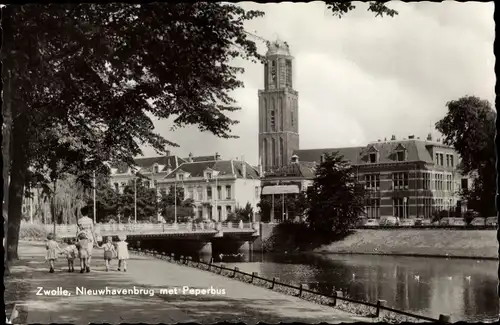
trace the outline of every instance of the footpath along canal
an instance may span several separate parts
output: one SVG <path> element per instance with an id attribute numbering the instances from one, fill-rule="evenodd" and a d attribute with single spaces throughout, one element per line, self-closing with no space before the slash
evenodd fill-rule
<path id="1" fill-rule="evenodd" d="M 293 297 L 207 272 L 143 256 L 132 255 L 126 272 L 111 271 L 106 273 L 101 249 L 94 252 L 93 267 L 90 273 L 68 273 L 65 259 L 57 261 L 56 272 L 51 274 L 44 259 L 44 246 L 39 243 L 21 242 L 19 249 L 21 259 L 11 267 L 12 277 L 6 279 L 6 291 L 5 296 L 7 313 L 10 314 L 15 303 L 19 316 L 14 323 L 69 323 L 76 324 L 101 323 L 133 323 L 137 322 L 152 323 L 162 322 L 167 323 L 187 322 L 210 323 L 226 321 L 253 324 L 260 322 L 273 323 L 281 322 L 328 323 L 355 322 L 373 322 L 373 319 L 358 316 L 333 308 L 316 304 Z M 182 292 L 184 285 L 194 290 L 199 289 L 224 289 L 224 294 L 197 294 Z M 127 294 L 114 294 L 110 291 L 105 294 L 77 294 L 76 287 L 85 290 L 127 290 Z M 24 284 L 25 295 L 13 294 L 16 289 L 16 279 Z M 43 294 L 43 290 L 68 291 L 69 295 L 61 294 L 51 295 Z M 179 294 L 164 292 L 160 295 L 160 290 L 178 288 Z M 135 294 L 134 289 L 143 289 L 142 293 Z"/>

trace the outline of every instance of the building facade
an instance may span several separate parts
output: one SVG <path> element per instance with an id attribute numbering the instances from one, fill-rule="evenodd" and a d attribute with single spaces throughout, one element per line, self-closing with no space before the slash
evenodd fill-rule
<path id="1" fill-rule="evenodd" d="M 453 212 L 460 200 L 460 190 L 465 187 L 470 188 L 469 178 L 462 175 L 457 167 L 459 163 L 459 155 L 450 147 L 445 145 L 439 141 L 433 141 L 431 136 L 424 140 L 411 136 L 406 139 L 398 140 L 393 136 L 391 141 L 377 141 L 362 147 L 315 149 L 298 150 L 294 153 L 300 161 L 311 161 L 317 164 L 322 162 L 325 153 L 337 153 L 352 164 L 358 181 L 366 188 L 366 200 L 365 205 L 367 218 L 381 219 L 391 216 L 402 218 L 431 218 L 434 212 L 447 211 Z"/>
<path id="2" fill-rule="evenodd" d="M 274 168 L 287 165 L 290 160 L 294 150 L 299 149 L 298 108 L 298 92 L 293 89 L 293 58 L 290 53 L 288 44 L 286 42 L 276 41 L 269 44 L 264 67 L 264 89 L 258 91 L 259 101 L 259 162 L 263 167 L 264 171 L 268 171 Z"/>
<path id="3" fill-rule="evenodd" d="M 248 202 L 256 212 L 260 198 L 260 182 L 259 171 L 244 161 L 238 160 L 222 160 L 217 153 L 211 156 L 200 156 L 196 157 L 190 154 L 188 158 L 181 158 L 174 155 L 168 155 L 163 157 L 143 158 L 136 158 L 134 167 L 129 167 L 125 165 L 117 166 L 112 166 L 110 182 L 116 191 L 122 192 L 124 187 L 138 177 L 137 172 L 146 178 L 141 180 L 147 187 L 156 188 L 159 198 L 162 193 L 168 193 L 172 187 L 177 189 L 182 188 L 185 199 L 192 199 L 194 203 L 194 211 L 196 218 L 219 221 L 223 221 L 239 207 L 244 207 Z"/>

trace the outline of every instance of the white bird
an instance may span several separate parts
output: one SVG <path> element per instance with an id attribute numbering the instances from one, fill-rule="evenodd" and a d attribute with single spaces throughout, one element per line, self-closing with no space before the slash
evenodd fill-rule
<path id="1" fill-rule="evenodd" d="M 468 281 L 472 280 L 471 279 L 471 276 L 467 276 L 464 278 Z"/>
<path id="2" fill-rule="evenodd" d="M 356 276 L 353 272 L 352 277 L 353 282 L 354 281 Z"/>
<path id="3" fill-rule="evenodd" d="M 450 276 L 447 277 L 448 280 L 452 280 L 452 277 Z"/>
<path id="4" fill-rule="evenodd" d="M 419 281 L 420 277 L 419 279 L 419 275 L 415 275 L 414 278 L 415 280 Z"/>
<path id="5" fill-rule="evenodd" d="M 224 256 L 225 255 L 221 253 L 220 255 L 219 253 L 219 257 L 221 261 L 222 260 Z"/>

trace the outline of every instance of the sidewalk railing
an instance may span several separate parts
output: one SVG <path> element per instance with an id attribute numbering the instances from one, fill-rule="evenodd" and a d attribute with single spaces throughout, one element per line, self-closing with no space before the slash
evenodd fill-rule
<path id="1" fill-rule="evenodd" d="M 247 282 L 251 284 L 257 279 L 270 284 L 268 289 L 272 290 L 278 286 L 285 287 L 297 291 L 297 296 L 300 297 L 305 293 L 309 293 L 313 295 L 321 296 L 332 300 L 331 306 L 336 306 L 338 300 L 375 308 L 376 309 L 375 318 L 380 317 L 383 311 L 390 312 L 425 321 L 437 323 L 450 323 L 450 316 L 441 314 L 437 319 L 387 307 L 385 300 L 379 300 L 375 303 L 352 299 L 344 296 L 342 291 L 336 291 L 330 294 L 310 290 L 306 284 L 301 284 L 297 286 L 285 283 L 279 282 L 279 279 L 275 277 L 271 280 L 266 278 L 260 277 L 256 271 L 250 274 L 239 270 L 238 267 L 228 268 L 222 264 L 218 265 L 213 263 L 213 257 L 208 263 L 202 260 L 197 261 L 193 261 L 191 256 L 180 256 L 179 262 L 184 265 L 200 268 L 201 265 L 207 266 L 207 271 L 213 271 L 221 275 L 223 271 L 228 271 L 229 278 L 236 278 L 237 274 L 251 279 Z M 171 262 L 175 262 L 175 258 L 174 254 L 161 253 L 153 250 L 144 250 L 132 248 L 130 250 L 140 255 L 147 255 Z"/>

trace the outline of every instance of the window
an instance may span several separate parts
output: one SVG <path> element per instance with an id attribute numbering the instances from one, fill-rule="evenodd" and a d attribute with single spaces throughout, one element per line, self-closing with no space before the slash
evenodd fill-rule
<path id="1" fill-rule="evenodd" d="M 286 60 L 286 86 L 288 87 L 292 87 L 292 64 L 291 60 Z"/>
<path id="2" fill-rule="evenodd" d="M 226 206 L 226 215 L 229 216 L 231 214 L 232 210 L 231 206 Z"/>
<path id="3" fill-rule="evenodd" d="M 203 217 L 203 209 L 200 205 L 198 208 L 198 218 L 202 219 Z"/>
<path id="4" fill-rule="evenodd" d="M 270 114 L 271 116 L 271 131 L 275 131 L 275 112 L 273 109 Z"/>
<path id="5" fill-rule="evenodd" d="M 208 186 L 207 189 L 207 199 L 210 200 L 212 199 L 212 190 L 211 186 Z"/>
<path id="6" fill-rule="evenodd" d="M 203 199 L 203 189 L 202 187 L 198 187 L 197 191 L 198 199 L 198 200 L 202 201 Z"/>
<path id="7" fill-rule="evenodd" d="M 429 198 L 424 198 L 424 216 L 427 218 L 431 218 L 432 212 L 432 200 Z"/>
<path id="8" fill-rule="evenodd" d="M 441 152 L 440 157 L 440 165 L 443 166 L 444 166 L 443 158 L 443 154 Z"/>
<path id="9" fill-rule="evenodd" d="M 208 179 L 212 179 L 212 173 L 207 172 L 206 174 L 206 178 Z"/>
<path id="10" fill-rule="evenodd" d="M 228 185 L 226 187 L 226 199 L 230 200 L 231 198 L 231 187 L 232 186 Z"/>
<path id="11" fill-rule="evenodd" d="M 380 175 L 378 174 L 367 174 L 369 175 L 365 175 L 365 188 L 371 190 L 379 190 L 380 188 Z"/>
<path id="12" fill-rule="evenodd" d="M 466 178 L 462 178 L 461 181 L 461 189 L 463 190 L 467 190 L 468 188 L 468 179 Z"/>
<path id="13" fill-rule="evenodd" d="M 430 174 L 428 173 L 423 173 L 423 189 L 425 190 L 429 190 L 430 188 L 430 182 L 431 182 L 430 178 Z"/>
<path id="14" fill-rule="evenodd" d="M 194 193 L 193 188 L 189 188 L 188 191 L 188 198 L 194 199 Z"/>
<path id="15" fill-rule="evenodd" d="M 437 152 L 435 155 L 436 163 L 436 165 L 439 165 L 439 155 Z"/>
<path id="16" fill-rule="evenodd" d="M 369 158 L 370 163 L 376 163 L 377 161 L 377 154 L 375 153 L 370 153 Z"/>
<path id="17" fill-rule="evenodd" d="M 370 219 L 379 219 L 380 217 L 380 199 L 368 199 L 367 206 L 367 218 Z"/>
<path id="18" fill-rule="evenodd" d="M 452 155 L 450 155 L 450 166 L 453 167 L 454 167 L 454 156 Z"/>
<path id="19" fill-rule="evenodd" d="M 291 126 L 294 126 L 294 113 L 292 110 L 291 115 Z"/>
<path id="20" fill-rule="evenodd" d="M 257 186 L 255 186 L 255 198 L 258 199 L 259 197 L 259 187 Z"/>
<path id="21" fill-rule="evenodd" d="M 153 171 L 154 173 L 158 173 L 159 172 L 159 168 L 158 165 L 154 165 Z"/>
<path id="22" fill-rule="evenodd" d="M 405 151 L 398 151 L 397 154 L 397 161 L 404 161 L 405 159 Z"/>
<path id="23" fill-rule="evenodd" d="M 403 218 L 407 218 L 409 213 L 409 205 L 407 199 L 408 198 L 403 198 L 399 197 L 397 198 L 393 198 L 393 215 L 396 217 Z"/>
<path id="24" fill-rule="evenodd" d="M 218 200 L 221 200 L 222 198 L 222 193 L 221 186 L 217 186 L 217 196 Z"/>
<path id="25" fill-rule="evenodd" d="M 450 166 L 450 155 L 446 154 L 446 166 Z"/>
<path id="26" fill-rule="evenodd" d="M 409 179 L 409 177 L 408 172 L 400 172 L 396 173 L 393 173 L 393 188 L 396 190 L 408 189 Z"/>
<path id="27" fill-rule="evenodd" d="M 218 219 L 216 220 L 221 221 L 222 221 L 222 208 L 221 206 L 217 206 L 217 215 Z"/>
<path id="28" fill-rule="evenodd" d="M 182 174 L 178 174 L 178 180 L 184 180 L 184 175 Z"/>
<path id="29" fill-rule="evenodd" d="M 446 185 L 446 190 L 448 191 L 452 191 L 453 189 L 452 183 L 453 185 L 452 179 L 452 175 L 448 175 L 446 176 L 447 180 Z"/>

